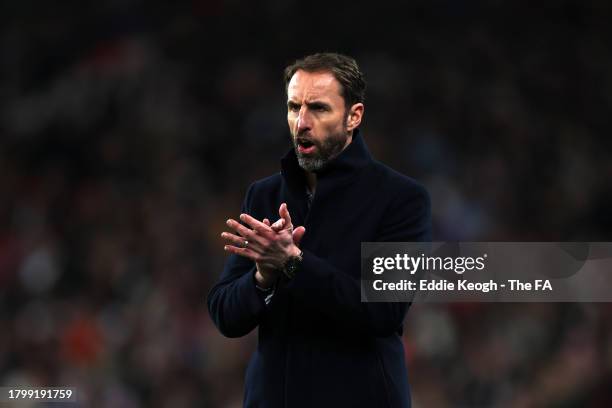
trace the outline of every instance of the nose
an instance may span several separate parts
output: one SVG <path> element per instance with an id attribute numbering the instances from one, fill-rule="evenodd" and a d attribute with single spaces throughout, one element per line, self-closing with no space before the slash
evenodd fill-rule
<path id="1" fill-rule="evenodd" d="M 297 127 L 298 133 L 300 133 L 306 130 L 310 130 L 311 128 L 311 118 L 306 106 L 302 106 L 299 112 L 297 120 Z"/>

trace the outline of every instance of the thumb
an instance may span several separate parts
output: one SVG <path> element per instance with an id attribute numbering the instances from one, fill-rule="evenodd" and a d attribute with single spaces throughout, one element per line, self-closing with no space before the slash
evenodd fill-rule
<path id="1" fill-rule="evenodd" d="M 300 226 L 296 228 L 295 228 L 292 234 L 294 244 L 299 247 L 301 241 L 306 231 L 305 227 L 301 226 Z"/>

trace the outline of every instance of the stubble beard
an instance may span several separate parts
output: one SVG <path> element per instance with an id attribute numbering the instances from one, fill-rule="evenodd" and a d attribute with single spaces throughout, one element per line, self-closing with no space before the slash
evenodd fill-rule
<path id="1" fill-rule="evenodd" d="M 306 171 L 311 172 L 315 172 L 324 169 L 330 161 L 340 154 L 344 148 L 348 137 L 348 132 L 346 128 L 343 128 L 342 132 L 335 133 L 330 135 L 322 142 L 310 140 L 316 146 L 315 153 L 308 155 L 300 154 L 298 147 L 297 139 L 293 137 L 293 143 L 299 166 Z"/>

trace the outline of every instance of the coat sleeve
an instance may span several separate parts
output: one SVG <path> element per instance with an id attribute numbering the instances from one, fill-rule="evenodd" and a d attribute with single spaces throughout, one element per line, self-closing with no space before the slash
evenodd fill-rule
<path id="1" fill-rule="evenodd" d="M 231 254 L 227 259 L 219 281 L 208 293 L 207 302 L 209 313 L 214 323 L 223 335 L 229 337 L 241 337 L 252 331 L 259 323 L 260 318 L 265 311 L 264 294 L 255 287 L 254 275 L 256 270 L 255 263 L 246 258 Z M 253 186 L 251 186 L 248 191 L 241 210 L 244 213 L 250 213 L 250 202 Z"/>
<path id="2" fill-rule="evenodd" d="M 286 286 L 300 304 L 306 305 L 336 322 L 338 326 L 355 331 L 365 332 L 370 335 L 385 337 L 399 331 L 410 304 L 405 302 L 371 303 L 362 303 L 360 280 L 337 268 L 309 251 L 305 251 L 300 271 Z M 386 210 L 376 241 L 381 242 L 414 242 L 431 241 L 431 213 L 429 196 L 423 187 L 419 186 L 399 195 Z"/>

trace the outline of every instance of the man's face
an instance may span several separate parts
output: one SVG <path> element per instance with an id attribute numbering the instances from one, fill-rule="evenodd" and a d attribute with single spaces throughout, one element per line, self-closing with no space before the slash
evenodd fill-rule
<path id="1" fill-rule="evenodd" d="M 288 108 L 287 119 L 299 164 L 305 171 L 315 171 L 324 167 L 328 162 L 339 154 L 351 141 L 352 133 L 347 128 L 347 112 L 341 92 L 341 85 L 330 72 L 307 72 L 299 69 L 290 80 L 287 91 L 288 97 Z"/>

